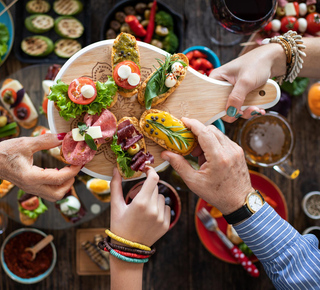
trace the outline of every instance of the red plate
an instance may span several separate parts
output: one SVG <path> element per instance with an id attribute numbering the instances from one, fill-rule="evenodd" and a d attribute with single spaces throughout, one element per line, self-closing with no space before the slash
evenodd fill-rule
<path id="1" fill-rule="evenodd" d="M 269 197 L 277 203 L 275 210 L 283 219 L 287 220 L 288 216 L 287 205 L 284 197 L 282 193 L 275 183 L 265 176 L 257 172 L 253 171 L 249 171 L 252 184 L 253 187 L 258 190 L 263 194 Z M 210 232 L 206 230 L 206 229 L 199 219 L 195 213 L 195 225 L 198 235 L 202 243 L 211 254 L 224 261 L 230 263 L 236 264 L 238 263 L 229 251 L 229 250 L 218 237 L 214 232 Z M 202 207 L 206 207 L 210 212 L 210 206 L 203 200 L 200 197 L 196 206 L 195 212 L 196 214 Z M 216 219 L 218 223 L 218 225 L 222 232 L 226 233 L 227 223 L 223 217 L 221 217 Z M 255 263 L 258 259 L 254 256 L 253 256 L 249 259 Z"/>

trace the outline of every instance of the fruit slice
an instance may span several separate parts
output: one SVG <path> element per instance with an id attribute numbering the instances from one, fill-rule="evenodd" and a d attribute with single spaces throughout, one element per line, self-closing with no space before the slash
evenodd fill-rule
<path id="1" fill-rule="evenodd" d="M 46 1 L 40 0 L 32 0 L 28 2 L 27 1 L 26 8 L 27 12 L 31 14 L 46 13 L 50 10 L 50 4 Z"/>
<path id="2" fill-rule="evenodd" d="M 61 39 L 57 41 L 56 42 L 54 51 L 56 55 L 62 58 L 69 58 L 83 47 L 81 45 L 77 40 L 69 39 Z"/>
<path id="3" fill-rule="evenodd" d="M 31 56 L 40 57 L 41 57 L 45 56 L 49 54 L 53 51 L 54 45 L 52 41 L 48 37 L 37 35 L 33 36 L 31 36 L 24 39 L 21 43 L 21 48 L 23 52 Z"/>
<path id="4" fill-rule="evenodd" d="M 53 8 L 56 13 L 60 15 L 65 15 L 69 16 L 77 14 L 81 12 L 83 8 L 83 5 L 81 1 L 71 0 L 57 0 L 59 1 L 55 1 L 53 5 Z"/>
<path id="5" fill-rule="evenodd" d="M 32 15 L 26 18 L 25 21 L 25 25 L 28 30 L 33 33 L 43 33 L 49 31 L 54 25 L 54 20 L 51 16 L 43 14 L 35 14 L 37 15 Z"/>
<path id="6" fill-rule="evenodd" d="M 58 17 L 55 21 L 55 29 L 56 33 L 62 37 L 74 39 L 78 38 L 83 34 L 84 28 L 81 22 L 75 18 L 71 16 L 60 16 L 62 17 Z"/>

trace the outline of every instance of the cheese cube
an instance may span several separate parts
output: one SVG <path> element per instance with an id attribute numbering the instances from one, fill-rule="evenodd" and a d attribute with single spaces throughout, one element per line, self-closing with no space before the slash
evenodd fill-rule
<path id="1" fill-rule="evenodd" d="M 91 127 L 90 127 L 86 130 L 86 134 L 90 135 L 93 139 L 102 138 L 101 126 L 93 126 Z M 72 136 L 74 141 L 84 141 L 85 139 L 85 134 L 83 135 L 80 134 L 80 130 L 79 128 L 75 128 L 73 129 L 72 130 Z"/>

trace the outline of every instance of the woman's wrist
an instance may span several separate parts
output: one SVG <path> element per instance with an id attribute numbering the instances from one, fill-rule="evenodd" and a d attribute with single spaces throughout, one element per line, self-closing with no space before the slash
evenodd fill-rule
<path id="1" fill-rule="evenodd" d="M 268 49 L 269 54 L 268 58 L 269 57 L 271 61 L 271 73 L 270 78 L 281 76 L 286 74 L 286 56 L 285 52 L 283 48 L 280 44 L 276 43 L 271 43 L 264 46 Z"/>

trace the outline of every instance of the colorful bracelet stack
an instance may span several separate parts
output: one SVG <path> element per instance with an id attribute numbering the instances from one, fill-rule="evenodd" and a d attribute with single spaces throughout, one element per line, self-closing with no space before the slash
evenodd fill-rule
<path id="1" fill-rule="evenodd" d="M 116 235 L 107 229 L 105 232 L 109 236 L 103 241 L 99 242 L 98 247 L 103 250 L 110 252 L 110 254 L 121 260 L 128 262 L 135 263 L 145 263 L 149 261 L 150 256 L 155 253 L 155 248 L 151 248 L 147 246 L 134 242 L 127 240 Z M 117 244 L 111 243 L 111 238 L 119 242 L 128 246 L 119 245 Z"/>
<path id="2" fill-rule="evenodd" d="M 307 48 L 303 43 L 302 37 L 295 32 L 290 30 L 281 36 L 276 36 L 271 38 L 267 38 L 262 41 L 262 44 L 273 43 L 279 43 L 283 48 L 285 52 L 286 56 L 286 74 L 283 75 L 276 78 L 276 81 L 281 85 L 283 81 L 288 81 L 292 83 L 299 73 L 302 68 L 303 61 L 302 56 L 306 57 L 306 53 L 301 50 Z"/>

